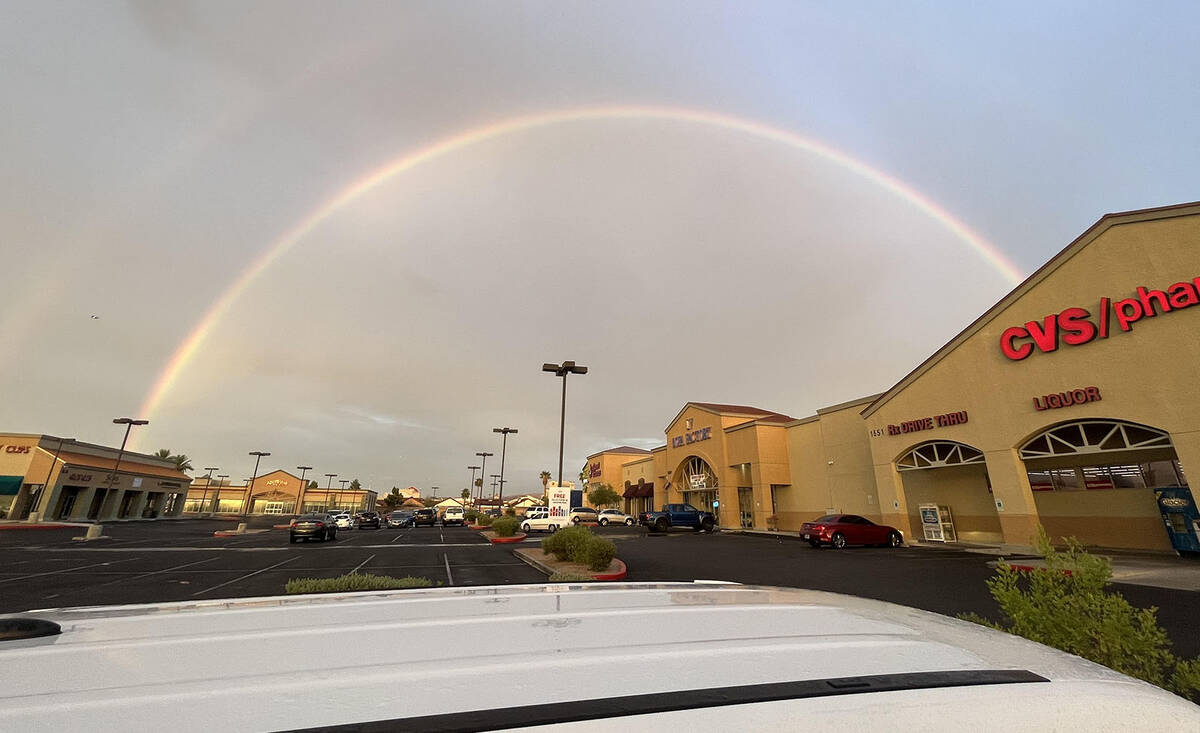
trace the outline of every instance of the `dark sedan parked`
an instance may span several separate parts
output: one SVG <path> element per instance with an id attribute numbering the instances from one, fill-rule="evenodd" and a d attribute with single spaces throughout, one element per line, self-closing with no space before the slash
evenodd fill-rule
<path id="1" fill-rule="evenodd" d="M 431 508 L 417 509 L 413 516 L 414 526 L 426 525 L 431 527 L 435 525 L 437 520 L 437 512 Z"/>
<path id="2" fill-rule="evenodd" d="M 392 511 L 387 518 L 387 526 L 394 528 L 402 528 L 414 526 L 413 521 L 413 516 L 412 512 L 404 511 Z"/>
<path id="3" fill-rule="evenodd" d="M 358 525 L 358 529 L 363 529 L 368 526 L 376 530 L 381 529 L 383 525 L 383 521 L 381 517 L 377 512 L 371 511 L 365 511 L 357 514 L 356 517 Z"/>
<path id="4" fill-rule="evenodd" d="M 320 539 L 321 541 L 336 540 L 337 530 L 336 520 L 331 515 L 320 513 L 302 515 L 290 521 L 290 543 L 295 543 L 300 539 Z"/>
<path id="5" fill-rule="evenodd" d="M 903 535 L 891 526 L 876 524 L 865 518 L 857 515 L 839 515 L 835 514 L 821 517 L 811 522 L 803 523 L 799 534 L 814 548 L 826 543 L 838 549 L 851 545 L 872 545 L 898 547 L 903 544 Z"/>

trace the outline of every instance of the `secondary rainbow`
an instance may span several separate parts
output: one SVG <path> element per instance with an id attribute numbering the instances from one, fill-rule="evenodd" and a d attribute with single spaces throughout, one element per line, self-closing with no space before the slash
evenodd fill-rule
<path id="1" fill-rule="evenodd" d="M 327 200 L 285 232 L 248 265 L 207 310 L 176 349 L 148 393 L 139 412 L 142 417 L 151 418 L 207 338 L 249 286 L 311 231 L 351 202 L 394 177 L 452 152 L 499 137 L 549 126 L 576 122 L 608 120 L 644 120 L 697 124 L 745 134 L 819 156 L 842 167 L 887 190 L 930 216 L 952 232 L 1014 286 L 1023 279 L 1020 270 L 998 249 L 920 192 L 894 177 L 819 141 L 763 123 L 711 112 L 681 108 L 633 106 L 608 106 L 544 112 L 505 119 L 440 139 L 425 147 L 402 155 L 369 172 Z"/>

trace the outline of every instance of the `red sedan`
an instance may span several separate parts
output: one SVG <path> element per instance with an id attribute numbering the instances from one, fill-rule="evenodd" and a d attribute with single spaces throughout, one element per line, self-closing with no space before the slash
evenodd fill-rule
<path id="1" fill-rule="evenodd" d="M 843 515 L 835 514 L 821 517 L 811 522 L 803 523 L 799 534 L 813 547 L 817 547 L 824 543 L 839 549 L 851 544 L 862 545 L 872 545 L 898 547 L 903 544 L 903 535 L 893 527 L 876 524 L 865 518 L 857 515 Z"/>

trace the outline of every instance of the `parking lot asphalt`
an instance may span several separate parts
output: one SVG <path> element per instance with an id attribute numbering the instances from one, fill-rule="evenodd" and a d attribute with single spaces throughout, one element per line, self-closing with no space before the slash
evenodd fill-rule
<path id="1" fill-rule="evenodd" d="M 416 575 L 444 585 L 462 586 L 545 582 L 545 576 L 513 555 L 514 545 L 492 546 L 475 531 L 460 526 L 370 530 L 340 530 L 337 541 L 289 544 L 287 530 L 272 530 L 232 537 L 213 537 L 214 529 L 232 529 L 235 523 L 219 519 L 105 524 L 103 533 L 111 538 L 80 543 L 70 538 L 84 534 L 84 528 L 0 531 L 0 614 L 56 607 L 180 601 L 283 594 L 287 580 L 304 577 L 330 578 L 353 571 L 396 576 Z M 806 588 L 874 598 L 950 615 L 971 611 L 996 619 L 998 611 L 986 588 L 991 556 L 950 548 L 882 548 L 814 549 L 797 540 L 721 533 L 650 535 L 641 527 L 596 527 L 596 531 L 617 543 L 619 557 L 627 563 L 629 581 L 687 581 L 703 579 Z M 1114 584 L 1136 607 L 1157 606 L 1159 619 L 1181 656 L 1200 656 L 1200 626 L 1194 621 L 1200 593 L 1143 586 Z M 534 534 L 522 545 L 535 547 L 542 537 Z M 272 520 L 257 520 L 265 529 Z"/>

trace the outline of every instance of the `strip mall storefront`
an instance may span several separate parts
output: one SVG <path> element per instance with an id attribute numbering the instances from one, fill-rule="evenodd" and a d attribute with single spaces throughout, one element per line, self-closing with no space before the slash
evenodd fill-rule
<path id="1" fill-rule="evenodd" d="M 297 513 L 296 507 L 302 506 L 303 512 L 361 511 L 375 508 L 376 492 L 364 489 L 355 491 L 339 487 L 307 488 L 308 481 L 282 470 L 277 470 L 258 477 L 252 482 L 240 485 L 230 485 L 215 479 L 210 485 L 206 477 L 198 477 L 188 491 L 185 512 L 200 514 L 253 514 L 292 515 Z"/>
<path id="2" fill-rule="evenodd" d="M 1187 472 L 1200 470 L 1200 303 L 1200 207 L 1200 203 L 1107 215 L 887 392 L 817 410 L 815 415 L 799 419 L 752 407 L 689 402 L 665 430 L 667 444 L 621 465 L 623 487 L 653 484 L 653 506 L 683 501 L 716 513 L 720 527 L 796 530 L 802 522 L 827 513 L 854 513 L 900 528 L 908 539 L 1029 545 L 1039 525 L 1054 538 L 1072 536 L 1091 546 L 1169 551 L 1200 551 L 1200 513 L 1188 485 Z"/>
<path id="3" fill-rule="evenodd" d="M 0 433 L 0 517 L 21 520 L 35 516 L 48 520 L 105 521 L 124 519 L 151 519 L 180 516 L 191 479 L 170 461 L 114 448 L 43 435 Z"/>

